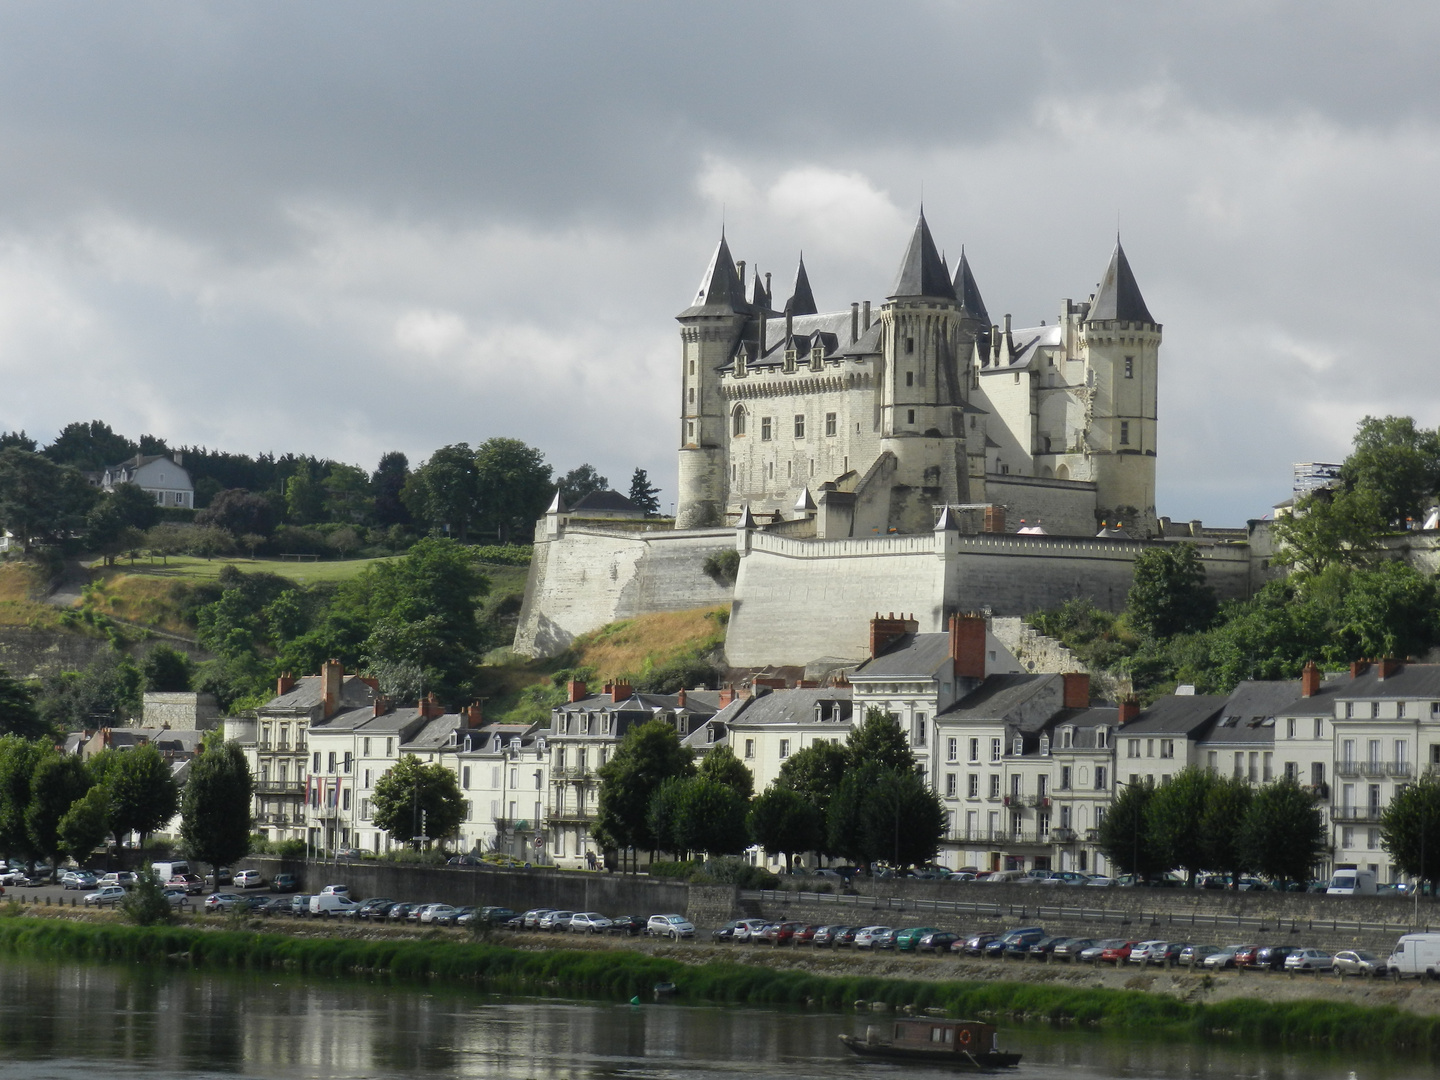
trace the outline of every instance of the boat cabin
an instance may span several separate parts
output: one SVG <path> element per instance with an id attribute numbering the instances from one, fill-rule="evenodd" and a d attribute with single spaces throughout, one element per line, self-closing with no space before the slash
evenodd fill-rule
<path id="1" fill-rule="evenodd" d="M 998 1029 L 993 1025 L 979 1022 L 930 1018 L 907 1018 L 895 1020 L 893 1030 L 893 1045 L 897 1048 L 909 1048 L 921 1051 L 982 1054 L 996 1050 L 998 1043 Z"/>

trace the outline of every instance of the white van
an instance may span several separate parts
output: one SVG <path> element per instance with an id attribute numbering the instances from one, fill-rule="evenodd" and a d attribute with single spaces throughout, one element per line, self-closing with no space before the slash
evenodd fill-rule
<path id="1" fill-rule="evenodd" d="M 342 915 L 360 906 L 358 902 L 351 899 L 347 896 L 339 894 L 323 894 L 311 896 L 309 910 L 311 915 L 321 917 Z"/>
<path id="2" fill-rule="evenodd" d="M 1335 869 L 1327 889 L 1327 895 L 1345 896 L 1350 895 L 1377 895 L 1377 877 L 1374 871 L 1342 866 Z"/>
<path id="3" fill-rule="evenodd" d="M 1401 936 L 1387 962 L 1388 970 L 1395 976 L 1413 975 L 1423 978 L 1434 978 L 1440 970 L 1440 933 L 1418 933 Z"/>
<path id="4" fill-rule="evenodd" d="M 152 868 L 162 886 L 176 876 L 187 875 L 191 872 L 187 861 L 182 860 L 167 862 L 156 862 L 152 864 Z"/>

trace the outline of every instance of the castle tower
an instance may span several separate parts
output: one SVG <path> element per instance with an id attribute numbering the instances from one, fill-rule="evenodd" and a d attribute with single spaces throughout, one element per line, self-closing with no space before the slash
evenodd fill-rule
<path id="1" fill-rule="evenodd" d="M 1091 474 L 1097 486 L 1097 517 L 1113 525 L 1119 521 L 1130 535 L 1143 536 L 1156 532 L 1155 481 L 1158 358 L 1163 328 L 1150 315 L 1117 235 L 1117 243 L 1099 289 L 1080 327 L 1079 344 L 1085 355 L 1091 414 L 1086 440 L 1091 461 Z"/>
<path id="2" fill-rule="evenodd" d="M 895 454 L 896 472 L 891 494 L 890 527 L 901 532 L 929 531 L 933 524 L 935 504 L 967 501 L 968 488 L 961 409 L 963 399 L 962 367 L 970 347 L 964 324 L 974 316 L 962 310 L 953 281 L 935 245 L 922 210 L 881 317 L 883 332 L 883 363 L 877 400 L 882 450 Z M 962 259 L 962 269 L 968 276 L 968 264 Z"/>
<path id="3" fill-rule="evenodd" d="M 726 438 L 728 419 L 720 390 L 720 368 L 731 360 L 753 308 L 746 299 L 744 286 L 723 233 L 691 306 L 676 317 L 681 326 L 682 352 L 682 391 L 676 529 L 699 528 L 724 524 L 728 489 Z"/>

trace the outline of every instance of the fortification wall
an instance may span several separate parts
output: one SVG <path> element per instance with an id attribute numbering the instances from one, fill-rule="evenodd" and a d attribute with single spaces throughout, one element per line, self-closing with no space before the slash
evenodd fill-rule
<path id="1" fill-rule="evenodd" d="M 540 522 L 514 644 L 515 651 L 526 656 L 553 656 L 564 650 L 576 636 L 615 620 L 649 612 L 683 610 L 729 603 L 731 589 L 703 572 L 702 565 L 708 556 L 736 545 L 733 529 L 654 532 L 626 531 L 618 528 L 570 527 L 562 521 L 554 523 Z"/>
<path id="2" fill-rule="evenodd" d="M 1097 530 L 1096 513 L 1096 484 L 1088 482 L 1006 475 L 985 477 L 986 500 L 1004 505 L 1007 509 L 1007 528 L 1016 529 L 1023 523 L 1028 526 L 1041 525 L 1049 534 L 1082 537 L 1093 536 Z"/>

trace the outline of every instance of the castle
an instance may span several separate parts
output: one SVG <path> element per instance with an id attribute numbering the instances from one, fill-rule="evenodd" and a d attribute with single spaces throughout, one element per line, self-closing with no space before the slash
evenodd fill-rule
<path id="1" fill-rule="evenodd" d="M 1148 310 L 1118 239 L 1098 292 L 1082 303 L 1063 299 L 1056 323 L 1024 329 L 992 324 L 963 249 L 953 278 L 921 212 L 888 298 L 873 312 L 869 300 L 832 312 L 819 312 L 802 258 L 790 298 L 779 309 L 757 271 L 747 292 L 745 262 L 736 263 L 722 235 L 691 306 L 681 312 L 682 372 L 677 530 L 738 523 L 746 507 L 759 521 L 818 516 L 825 539 L 929 532 L 942 507 L 951 506 L 962 526 L 991 510 L 989 531 L 1013 530 L 1021 519 L 1047 533 L 1086 536 L 1118 523 L 1130 537 L 1155 536 L 1156 390 L 1161 329 Z"/>

